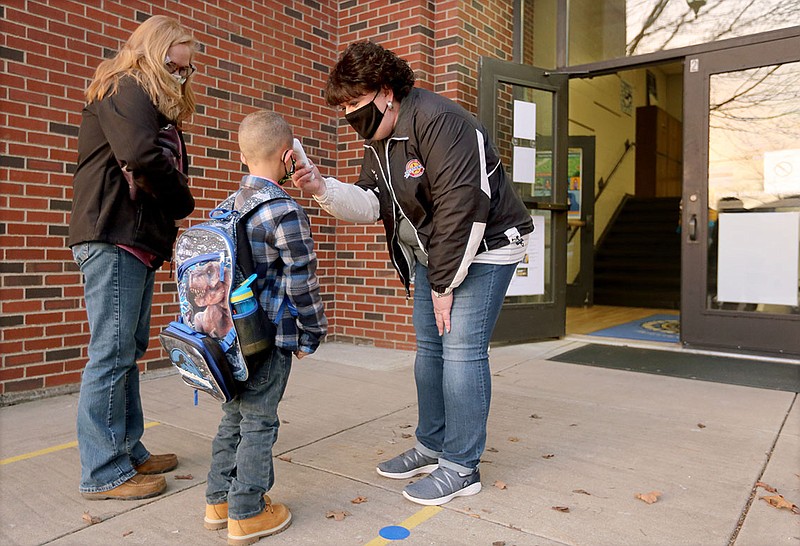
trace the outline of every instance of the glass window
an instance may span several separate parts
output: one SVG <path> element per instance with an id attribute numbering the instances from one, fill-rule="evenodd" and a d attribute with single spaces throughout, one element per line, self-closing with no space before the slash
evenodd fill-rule
<path id="1" fill-rule="evenodd" d="M 543 68 L 553 68 L 557 66 L 556 60 L 557 0 L 521 0 L 520 5 L 522 12 L 521 21 L 522 57 L 521 62 L 527 64 Z"/>
<path id="2" fill-rule="evenodd" d="M 710 75 L 708 194 L 709 195 L 707 309 L 786 314 L 800 314 L 798 303 L 800 227 L 800 103 L 796 92 L 800 85 L 800 62 Z"/>
<path id="3" fill-rule="evenodd" d="M 568 65 L 577 65 L 655 52 L 750 35 L 800 25 L 800 0 L 569 0 L 569 42 Z"/>
<path id="4" fill-rule="evenodd" d="M 514 84 L 498 83 L 495 119 L 498 151 L 516 190 L 523 199 L 549 203 L 554 202 L 553 179 L 555 166 L 553 162 L 553 97 L 551 92 Z M 553 264 L 554 232 L 552 225 L 552 212 L 545 210 L 529 210 L 538 230 L 530 242 L 529 253 L 517 269 L 516 277 L 523 277 L 521 293 L 515 290 L 514 281 L 508 293 L 518 293 L 506 297 L 505 303 L 553 303 Z M 539 288 L 540 277 L 532 278 L 540 274 L 543 278 L 543 287 Z M 544 243 L 542 249 L 537 250 L 537 240 Z"/>

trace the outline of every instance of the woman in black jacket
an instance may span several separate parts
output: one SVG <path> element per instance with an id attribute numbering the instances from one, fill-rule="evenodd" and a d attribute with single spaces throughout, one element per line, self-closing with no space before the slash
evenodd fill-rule
<path id="1" fill-rule="evenodd" d="M 137 361 L 147 350 L 155 272 L 165 260 L 170 260 L 178 222 L 194 210 L 194 201 L 188 186 L 188 161 L 179 125 L 195 112 L 195 105 L 189 79 L 195 69 L 191 62 L 195 47 L 194 37 L 173 18 L 155 15 L 140 25 L 114 58 L 101 62 L 86 92 L 87 104 L 83 111 L 78 140 L 78 161 L 73 183 L 73 200 L 68 243 L 84 276 L 84 291 L 90 331 L 89 360 L 83 372 L 78 408 L 77 427 L 82 473 L 79 489 L 86 499 L 139 499 L 159 495 L 166 487 L 164 476 L 154 476 L 177 467 L 175 454 L 151 455 L 141 442 L 144 427 Z"/>
<path id="2" fill-rule="evenodd" d="M 481 490 L 478 462 L 485 447 L 487 422 L 491 393 L 488 346 L 507 289 L 519 261 L 524 257 L 533 225 L 529 214 L 506 178 L 502 164 L 485 128 L 469 112 L 450 100 L 427 90 L 414 87 L 415 76 L 406 61 L 371 41 L 351 44 L 331 71 L 324 95 L 329 105 L 341 107 L 348 122 L 366 142 L 360 177 L 354 186 L 331 178 L 323 179 L 313 164 L 296 169 L 294 185 L 312 194 L 324 209 L 337 218 L 357 222 L 383 221 L 392 262 L 408 290 L 413 279 L 415 284 L 413 317 L 417 346 L 415 373 L 419 409 L 416 447 L 378 465 L 377 472 L 384 477 L 406 479 L 425 472 L 431 475 L 405 487 L 403 496 L 419 504 L 440 505 L 455 497 L 476 494 Z"/>

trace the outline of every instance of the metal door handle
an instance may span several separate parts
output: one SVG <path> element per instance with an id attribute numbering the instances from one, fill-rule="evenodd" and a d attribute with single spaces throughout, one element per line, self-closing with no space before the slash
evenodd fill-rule
<path id="1" fill-rule="evenodd" d="M 696 215 L 692 215 L 689 221 L 689 241 L 697 241 L 697 219 Z"/>

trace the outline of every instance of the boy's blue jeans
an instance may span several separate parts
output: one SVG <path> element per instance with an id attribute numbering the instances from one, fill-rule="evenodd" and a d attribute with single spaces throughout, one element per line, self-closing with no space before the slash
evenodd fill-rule
<path id="1" fill-rule="evenodd" d="M 207 483 L 206 498 L 207 504 L 220 504 L 228 501 L 228 518 L 237 520 L 246 519 L 257 515 L 264 510 L 263 495 L 270 490 L 274 482 L 272 448 L 277 438 L 280 423 L 277 409 L 286 387 L 292 364 L 292 351 L 275 347 L 268 360 L 252 372 L 246 383 L 240 383 L 240 392 L 234 399 L 222 405 L 224 413 L 212 445 L 212 459 Z"/>
<path id="2" fill-rule="evenodd" d="M 463 283 L 455 290 L 451 312 L 451 331 L 440 337 L 436 325 L 430 286 L 427 276 L 427 268 L 418 263 L 416 268 L 413 319 L 416 334 L 417 350 L 415 365 L 415 377 L 418 399 L 417 449 L 429 457 L 439 457 L 439 465 L 464 473 L 469 473 L 477 467 L 486 442 L 486 429 L 491 397 L 491 380 L 488 355 L 489 342 L 508 286 L 517 266 L 473 263 Z"/>
<path id="3" fill-rule="evenodd" d="M 139 372 L 136 361 L 145 353 L 148 345 L 151 310 L 155 273 L 130 253 L 111 244 L 92 242 L 72 246 L 73 256 L 84 276 L 84 290 L 90 333 L 88 352 L 89 360 L 83 372 L 77 414 L 77 433 L 82 471 L 79 491 L 84 492 L 103 492 L 118 486 L 136 474 L 134 467 L 145 462 L 151 456 L 140 441 L 145 427 L 139 389 Z"/>

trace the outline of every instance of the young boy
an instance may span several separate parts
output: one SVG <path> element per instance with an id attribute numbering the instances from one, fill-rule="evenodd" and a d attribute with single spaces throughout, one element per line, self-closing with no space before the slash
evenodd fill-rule
<path id="1" fill-rule="evenodd" d="M 246 230 L 257 272 L 266 271 L 266 277 L 259 276 L 260 303 L 273 321 L 286 296 L 296 313 L 285 311 L 278 326 L 275 347 L 266 362 L 251 372 L 247 381 L 240 384 L 240 394 L 222 406 L 224 413 L 212 446 L 212 458 L 206 493 L 205 527 L 212 530 L 228 527 L 228 545 L 250 545 L 262 538 L 285 530 L 291 524 L 291 514 L 286 506 L 274 502 L 265 494 L 275 483 L 271 449 L 276 440 L 279 424 L 277 408 L 287 384 L 293 353 L 299 360 L 315 351 L 328 328 L 316 274 L 316 257 L 308 219 L 303 209 L 292 199 L 275 199 L 260 205 L 247 221 Z M 238 138 L 242 162 L 247 166 L 249 174 L 243 177 L 239 192 L 250 192 L 288 179 L 294 170 L 292 129 L 279 114 L 262 110 L 250 114 L 240 124 Z M 293 166 L 290 172 L 286 167 L 287 161 Z"/>

